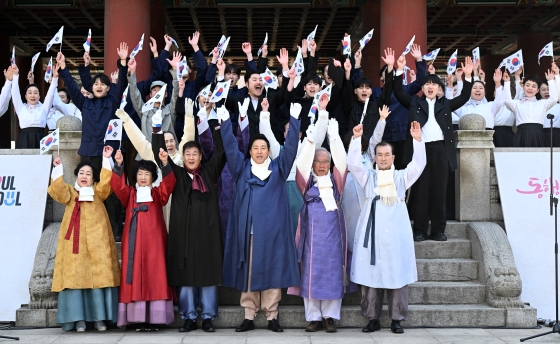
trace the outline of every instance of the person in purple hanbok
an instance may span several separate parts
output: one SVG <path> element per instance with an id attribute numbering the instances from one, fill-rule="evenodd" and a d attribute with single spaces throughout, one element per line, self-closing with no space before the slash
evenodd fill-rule
<path id="1" fill-rule="evenodd" d="M 347 173 L 346 154 L 338 129 L 337 121 L 331 118 L 327 130 L 331 152 L 323 148 L 315 148 L 314 140 L 324 141 L 322 137 L 314 137 L 314 125 L 310 125 L 306 138 L 302 144 L 301 152 L 297 160 L 296 185 L 303 196 L 304 203 L 299 216 L 299 224 L 296 236 L 296 243 L 301 271 L 301 279 L 298 295 L 304 298 L 306 320 L 310 322 L 306 329 L 307 332 L 315 332 L 324 325 L 327 332 L 336 332 L 335 319 L 339 320 L 342 301 L 348 280 L 346 273 L 348 245 L 345 223 L 341 205 L 341 198 Z M 323 111 L 328 100 L 321 101 L 319 106 Z M 331 156 L 334 163 L 333 173 L 330 172 Z M 290 288 L 289 294 L 296 293 L 298 288 Z"/>

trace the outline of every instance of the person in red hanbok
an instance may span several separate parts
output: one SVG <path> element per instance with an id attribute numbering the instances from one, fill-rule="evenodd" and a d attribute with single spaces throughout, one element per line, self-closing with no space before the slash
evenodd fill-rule
<path id="1" fill-rule="evenodd" d="M 120 150 L 115 155 L 116 163 L 114 167 L 111 182 L 111 186 L 114 192 L 126 209 L 126 217 L 121 249 L 122 255 L 121 284 L 119 295 L 118 326 L 125 326 L 131 324 L 137 324 L 137 331 L 157 330 L 157 324 L 171 324 L 174 319 L 172 290 L 168 285 L 166 269 L 166 251 L 168 235 L 163 217 L 162 207 L 166 205 L 170 195 L 175 186 L 176 180 L 169 165 L 163 166 L 161 170 L 163 175 L 159 188 L 151 185 L 158 177 L 157 167 L 154 162 L 145 160 L 137 161 L 133 169 L 133 178 L 136 182 L 136 186 L 127 186 L 126 177 L 123 171 L 123 157 Z"/>

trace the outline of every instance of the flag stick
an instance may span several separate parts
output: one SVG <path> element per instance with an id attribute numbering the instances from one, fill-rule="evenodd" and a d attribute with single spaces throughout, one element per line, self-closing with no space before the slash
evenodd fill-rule
<path id="1" fill-rule="evenodd" d="M 122 149 L 121 148 L 122 140 L 122 134 L 121 132 L 121 137 L 119 141 L 119 146 L 118 150 Z"/>
<path id="2" fill-rule="evenodd" d="M 360 124 L 362 124 L 366 113 L 368 104 L 369 102 L 369 98 L 366 98 L 364 106 L 364 109 L 361 117 Z"/>
<path id="3" fill-rule="evenodd" d="M 60 150 L 60 139 L 58 140 L 57 151 L 57 156 L 59 156 Z"/>
<path id="4" fill-rule="evenodd" d="M 60 44 L 60 49 L 59 49 L 61 53 L 62 45 L 62 40 Z"/>

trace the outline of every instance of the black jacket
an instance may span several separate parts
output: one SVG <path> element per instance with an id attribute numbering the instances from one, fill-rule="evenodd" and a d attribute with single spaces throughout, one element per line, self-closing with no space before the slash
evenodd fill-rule
<path id="1" fill-rule="evenodd" d="M 443 133 L 445 146 L 447 153 L 450 171 L 457 170 L 456 148 L 454 141 L 454 137 L 452 121 L 452 112 L 463 106 L 470 98 L 472 86 L 472 82 L 465 81 L 461 94 L 455 98 L 449 99 L 443 97 L 436 100 L 434 107 L 434 112 L 435 118 Z M 405 107 L 409 109 L 409 125 L 414 121 L 418 121 L 422 127 L 427 123 L 429 115 L 429 106 L 425 96 L 411 95 L 403 91 L 402 82 L 402 74 L 392 79 L 392 83 L 393 92 L 400 103 Z M 405 146 L 405 151 L 403 159 L 403 164 L 408 164 L 412 159 L 413 152 L 412 137 L 408 131 Z"/>

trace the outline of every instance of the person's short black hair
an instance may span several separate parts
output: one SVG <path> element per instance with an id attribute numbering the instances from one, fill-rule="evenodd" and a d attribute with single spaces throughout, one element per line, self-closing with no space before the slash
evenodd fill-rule
<path id="1" fill-rule="evenodd" d="M 277 66 L 276 71 L 276 76 L 280 76 L 281 74 L 283 77 L 283 68 L 280 64 L 280 66 Z"/>
<path id="2" fill-rule="evenodd" d="M 363 86 L 371 88 L 373 88 L 373 85 L 370 79 L 365 77 L 361 77 L 354 82 L 354 90 Z"/>
<path id="3" fill-rule="evenodd" d="M 89 166 L 92 170 L 92 174 L 94 183 L 99 182 L 100 178 L 99 170 L 98 168 L 92 161 L 88 160 L 84 160 L 78 164 L 74 171 L 74 175 L 77 176 L 79 172 L 80 169 L 85 166 Z"/>
<path id="4" fill-rule="evenodd" d="M 328 66 L 328 64 L 324 64 L 326 65 L 323 65 L 321 69 L 322 73 L 323 74 L 324 74 L 326 69 Z"/>
<path id="5" fill-rule="evenodd" d="M 307 85 L 308 83 L 312 82 L 316 84 L 321 85 L 322 83 L 322 79 L 316 74 L 310 74 L 305 77 L 303 81 L 303 85 Z"/>
<path id="6" fill-rule="evenodd" d="M 422 79 L 421 84 L 423 86 L 429 83 L 433 83 L 438 84 L 442 89 L 446 89 L 445 88 L 439 76 L 438 76 L 434 74 L 428 74 Z"/>
<path id="7" fill-rule="evenodd" d="M 108 76 L 102 73 L 97 73 L 92 79 L 92 87 L 98 79 L 102 84 L 108 85 L 106 86 L 111 86 L 111 82 Z"/>
<path id="8" fill-rule="evenodd" d="M 244 79 L 246 84 L 248 84 L 248 82 L 250 79 L 252 75 L 257 74 L 260 76 L 260 73 L 256 70 L 248 70 L 245 74 Z"/>
<path id="9" fill-rule="evenodd" d="M 524 86 L 527 81 L 531 81 L 537 83 L 539 89 L 543 82 L 538 75 L 531 75 L 527 76 L 526 76 L 523 81 L 523 84 Z"/>
<path id="10" fill-rule="evenodd" d="M 192 148 L 194 147 L 198 149 L 200 155 L 201 154 L 202 156 L 202 148 L 199 142 L 192 140 L 194 141 L 189 141 L 184 144 L 183 148 L 181 153 L 184 154 L 184 153 L 187 149 Z"/>
<path id="11" fill-rule="evenodd" d="M 241 74 L 241 68 L 238 66 L 234 64 L 226 64 L 225 70 L 224 72 L 225 74 L 230 73 L 236 73 L 239 77 Z"/>
<path id="12" fill-rule="evenodd" d="M 26 94 L 28 89 L 32 87 L 38 88 L 37 89 L 39 93 L 39 97 L 41 95 L 40 93 L 40 89 L 37 84 L 28 84 L 24 89 L 24 95 Z"/>
<path id="13" fill-rule="evenodd" d="M 379 73 L 380 77 L 383 76 L 388 68 L 388 64 L 387 66 L 386 64 L 382 66 Z"/>
<path id="14" fill-rule="evenodd" d="M 483 81 L 479 80 L 473 80 L 473 81 L 472 85 L 473 83 L 473 87 L 475 83 L 479 83 L 482 84 L 483 87 L 485 87 L 485 85 Z"/>
<path id="15" fill-rule="evenodd" d="M 374 153 L 376 154 L 377 153 L 377 149 L 378 147 L 382 147 L 389 146 L 391 148 L 391 152 L 393 156 L 394 154 L 394 148 L 392 144 L 388 142 L 382 141 L 377 144 L 376 145 L 374 149 Z"/>
<path id="16" fill-rule="evenodd" d="M 69 102 L 70 100 L 70 98 L 69 93 L 67 89 L 68 88 L 63 87 L 61 88 L 60 89 L 59 87 L 58 92 L 63 92 L 65 93 L 68 100 Z"/>
<path id="17" fill-rule="evenodd" d="M 158 173 L 156 164 L 152 161 L 146 160 L 140 160 L 136 161 L 133 167 L 131 177 L 134 183 L 138 183 L 136 178 L 139 170 L 144 170 L 150 172 L 152 176 L 152 183 L 156 181 L 158 178 Z"/>
<path id="18" fill-rule="evenodd" d="M 250 138 L 250 139 L 247 151 L 246 158 L 250 158 L 251 157 L 250 154 L 251 148 L 255 141 L 260 140 L 266 141 L 267 147 L 270 151 L 270 143 L 266 136 L 262 134 L 257 134 Z"/>

